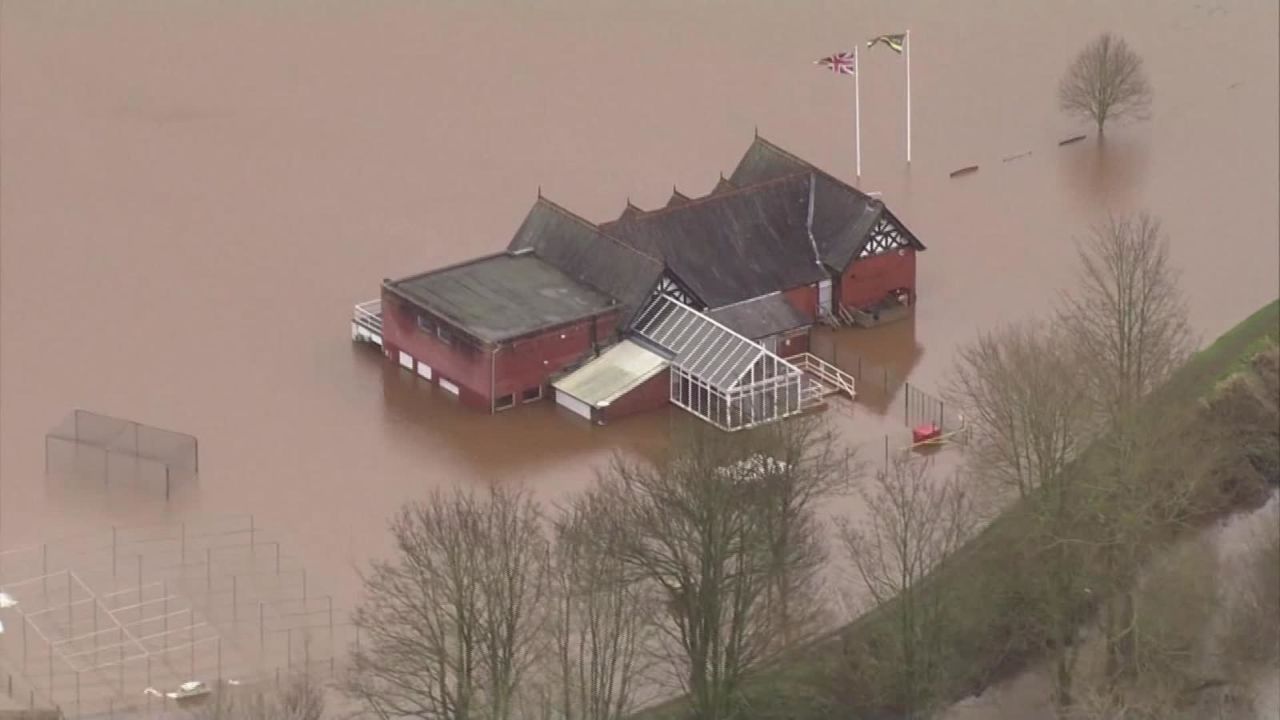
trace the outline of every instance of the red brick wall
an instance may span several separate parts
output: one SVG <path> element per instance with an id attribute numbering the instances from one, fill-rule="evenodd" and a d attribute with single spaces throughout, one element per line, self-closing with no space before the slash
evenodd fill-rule
<path id="1" fill-rule="evenodd" d="M 398 364 L 401 350 L 432 368 L 434 383 L 442 377 L 460 387 L 459 397 L 465 404 L 488 411 L 494 398 L 514 393 L 516 404 L 520 404 L 520 392 L 541 385 L 547 395 L 547 377 L 590 353 L 592 340 L 591 325 L 596 324 L 595 342 L 604 343 L 614 334 L 618 320 L 617 311 L 498 346 L 496 355 L 492 355 L 492 346 L 487 346 L 456 331 L 451 344 L 444 343 L 435 334 L 422 331 L 417 324 L 418 308 L 383 289 L 383 341 L 390 360 Z M 431 315 L 432 323 L 450 327 Z M 491 380 L 495 393 L 490 396 Z"/>
<path id="2" fill-rule="evenodd" d="M 600 411 L 602 419 L 608 422 L 636 413 L 658 409 L 666 405 L 670 400 L 670 381 L 669 370 L 664 369 L 653 377 L 647 380 Z"/>
<path id="3" fill-rule="evenodd" d="M 801 286 L 783 292 L 784 299 L 808 318 L 812 320 L 817 318 L 818 291 L 816 286 Z"/>
<path id="4" fill-rule="evenodd" d="M 427 334 L 417 326 L 417 309 L 384 288 L 382 298 L 383 341 L 391 362 L 399 364 L 399 351 L 403 350 L 416 360 L 424 362 L 432 368 L 434 383 L 442 376 L 460 388 L 460 398 L 467 404 L 488 411 L 489 407 L 490 367 L 489 351 L 470 338 L 460 337 L 455 333 L 451 344 L 444 343 L 433 334 Z"/>
<path id="5" fill-rule="evenodd" d="M 808 328 L 801 331 L 792 331 L 795 333 L 789 337 L 785 335 L 779 342 L 777 348 L 777 354 L 782 357 L 786 357 L 803 353 L 808 352 L 810 331 Z"/>
<path id="6" fill-rule="evenodd" d="M 840 285 L 840 303 L 847 307 L 863 308 L 882 300 L 890 290 L 904 287 L 909 289 L 914 303 L 916 283 L 916 250 L 907 248 L 901 256 L 896 250 L 868 258 L 855 259 L 842 277 Z"/>
<path id="7" fill-rule="evenodd" d="M 616 311 L 610 314 L 554 329 L 540 335 L 519 339 L 512 343 L 503 345 L 496 355 L 495 398 L 510 394 L 519 395 L 523 390 L 544 385 L 544 394 L 550 394 L 545 387 L 550 375 L 581 359 L 592 351 L 591 325 L 596 324 L 595 342 L 602 345 L 614 333 L 618 319 Z"/>

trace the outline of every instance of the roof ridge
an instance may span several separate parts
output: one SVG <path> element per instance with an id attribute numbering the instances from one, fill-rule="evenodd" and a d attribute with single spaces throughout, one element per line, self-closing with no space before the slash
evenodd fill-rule
<path id="1" fill-rule="evenodd" d="M 514 255 L 510 250 L 505 249 L 500 251 L 467 258 L 456 262 L 433 268 L 407 276 L 393 279 L 386 279 L 383 285 L 396 285 L 447 271 L 456 269 L 489 260 L 497 257 Z"/>
<path id="2" fill-rule="evenodd" d="M 781 176 L 749 185 L 734 186 L 730 189 L 719 193 L 710 194 L 695 198 L 689 198 L 688 202 L 674 206 L 666 206 L 647 211 L 640 215 L 625 220 L 621 218 L 604 224 L 611 225 L 623 222 L 633 222 L 647 219 L 673 212 L 687 209 L 709 201 L 716 201 L 725 199 L 773 184 L 781 184 L 785 181 L 793 181 L 797 178 L 809 175 L 809 171 L 804 171 Z"/>
<path id="3" fill-rule="evenodd" d="M 782 291 L 776 290 L 765 294 L 748 298 L 724 305 L 719 306 L 708 310 L 707 313 L 712 314 L 727 309 L 754 302 L 777 295 L 781 295 Z"/>
<path id="4" fill-rule="evenodd" d="M 870 199 L 875 199 L 841 179 L 826 171 L 809 161 L 789 151 L 764 137 L 757 134 L 752 143 L 758 143 L 767 149 L 776 153 L 787 159 L 792 160 L 805 166 L 812 171 L 845 188 Z M 738 167 L 742 164 L 740 160 Z"/>
<path id="5" fill-rule="evenodd" d="M 542 203 L 572 220 L 586 226 L 602 237 L 607 239 L 617 245 L 657 264 L 661 267 L 666 267 L 661 259 L 648 254 L 628 244 L 604 231 L 600 226 L 575 213 L 561 205 L 545 197 L 540 195 L 535 204 Z"/>

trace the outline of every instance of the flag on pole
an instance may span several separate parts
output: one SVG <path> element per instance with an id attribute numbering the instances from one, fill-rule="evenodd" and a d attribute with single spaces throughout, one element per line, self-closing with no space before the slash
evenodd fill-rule
<path id="1" fill-rule="evenodd" d="M 856 73 L 856 61 L 853 53 L 849 52 L 840 52 L 831 56 L 825 57 L 814 61 L 814 64 L 823 66 L 838 74 L 853 75 Z"/>
<path id="2" fill-rule="evenodd" d="M 814 61 L 814 64 L 822 66 L 838 74 L 853 76 L 854 82 L 855 106 L 855 139 L 856 177 L 860 179 L 861 173 L 860 132 L 860 77 L 858 71 L 858 50 L 856 44 L 851 52 L 840 52 Z"/>
<path id="3" fill-rule="evenodd" d="M 899 54 L 903 53 L 904 47 L 905 33 L 887 34 L 878 36 L 868 41 L 867 47 L 871 48 L 878 44 L 882 44 Z"/>

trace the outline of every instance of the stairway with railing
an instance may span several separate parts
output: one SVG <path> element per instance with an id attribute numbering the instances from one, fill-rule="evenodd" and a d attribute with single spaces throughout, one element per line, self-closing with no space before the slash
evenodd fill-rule
<path id="1" fill-rule="evenodd" d="M 817 386 L 830 388 L 824 394 L 835 392 L 843 393 L 851 399 L 856 398 L 855 380 L 853 376 L 836 366 L 808 352 L 786 357 L 787 361 L 799 369 L 808 377 L 817 381 Z"/>

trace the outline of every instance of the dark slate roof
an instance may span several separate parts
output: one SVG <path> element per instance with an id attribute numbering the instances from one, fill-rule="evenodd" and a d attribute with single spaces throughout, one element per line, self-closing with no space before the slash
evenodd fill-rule
<path id="1" fill-rule="evenodd" d="M 673 186 L 672 194 L 667 203 L 666 202 L 666 207 L 672 207 L 684 204 L 690 201 L 689 197 L 680 192 Z"/>
<path id="2" fill-rule="evenodd" d="M 716 309 L 709 312 L 710 317 L 750 339 L 757 340 L 780 333 L 812 325 L 812 321 L 788 302 L 782 294 L 776 293 Z"/>
<path id="3" fill-rule="evenodd" d="M 721 174 L 720 178 L 710 194 L 714 195 L 732 191 L 738 187 Z"/>
<path id="4" fill-rule="evenodd" d="M 813 174 L 815 178 L 815 192 L 813 232 L 823 263 L 837 272 L 843 271 L 868 241 L 870 231 L 883 214 L 888 212 L 880 201 L 870 197 L 826 172 L 761 137 L 757 136 L 731 175 L 730 182 L 739 185 L 748 185 L 800 174 Z M 918 251 L 926 247 L 892 214 L 888 216 Z"/>
<path id="5" fill-rule="evenodd" d="M 546 199 L 540 197 L 528 214 L 509 245 L 508 250 L 532 249 L 537 256 L 576 280 L 616 298 L 623 306 L 623 319 L 629 319 L 651 292 L 663 270 L 661 261 L 604 234 L 594 225 Z"/>
<path id="6" fill-rule="evenodd" d="M 706 304 L 713 308 L 812 283 L 828 277 L 826 272 L 817 264 L 806 226 L 809 197 L 810 175 L 788 177 L 694 200 L 680 206 L 652 211 L 639 216 L 602 225 L 600 229 L 648 255 L 659 257 Z"/>
<path id="7" fill-rule="evenodd" d="M 628 200 L 624 209 L 619 218 L 620 220 L 629 218 L 643 213 L 644 210 L 634 205 Z"/>
<path id="8" fill-rule="evenodd" d="M 481 341 L 498 342 L 604 312 L 618 306 L 613 298 L 581 283 L 530 253 L 505 253 L 485 257 L 400 280 L 387 282 L 389 287 L 403 297 L 448 320 Z"/>

